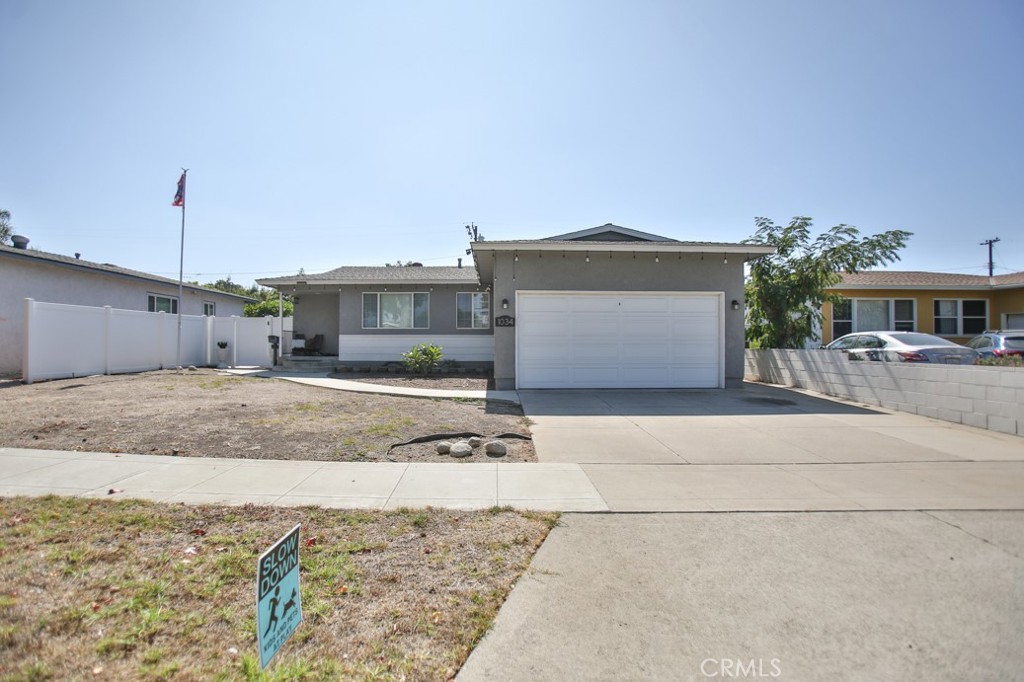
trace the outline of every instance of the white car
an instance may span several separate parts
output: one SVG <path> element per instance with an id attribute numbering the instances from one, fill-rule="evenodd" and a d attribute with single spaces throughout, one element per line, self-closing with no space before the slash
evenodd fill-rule
<path id="1" fill-rule="evenodd" d="M 845 335 L 828 344 L 825 349 L 845 352 L 850 360 L 866 360 L 900 362 L 925 362 L 945 364 L 973 364 L 979 355 L 976 351 L 937 336 L 916 332 L 884 331 L 860 332 Z"/>

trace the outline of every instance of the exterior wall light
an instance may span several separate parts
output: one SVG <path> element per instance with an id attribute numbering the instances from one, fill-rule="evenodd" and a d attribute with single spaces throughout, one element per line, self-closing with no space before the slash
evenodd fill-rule
<path id="1" fill-rule="evenodd" d="M 509 302 L 507 298 L 503 299 L 502 300 L 502 308 L 507 310 L 509 306 Z"/>
<path id="2" fill-rule="evenodd" d="M 740 305 L 738 301 L 734 299 L 734 300 L 731 301 L 731 306 L 733 310 L 739 310 L 740 306 Z"/>

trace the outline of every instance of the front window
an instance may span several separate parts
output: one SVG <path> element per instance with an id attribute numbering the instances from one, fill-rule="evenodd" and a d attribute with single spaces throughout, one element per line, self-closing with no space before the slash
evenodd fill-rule
<path id="1" fill-rule="evenodd" d="M 363 328 L 370 329 L 429 329 L 429 293 L 363 293 Z"/>
<path id="2" fill-rule="evenodd" d="M 977 300 L 937 299 L 934 303 L 934 326 L 936 334 L 954 336 L 979 334 L 985 331 L 988 319 L 987 300 L 982 299 Z"/>
<path id="3" fill-rule="evenodd" d="M 485 292 L 475 293 L 457 293 L 457 329 L 488 329 L 490 325 L 490 310 L 489 293 Z"/>
<path id="4" fill-rule="evenodd" d="M 844 299 L 832 305 L 832 339 L 854 332 L 881 331 L 914 331 L 916 323 L 915 304 L 914 299 Z"/>
<path id="5" fill-rule="evenodd" d="M 174 314 L 178 313 L 178 298 L 152 294 L 148 296 L 148 312 L 162 312 Z"/>

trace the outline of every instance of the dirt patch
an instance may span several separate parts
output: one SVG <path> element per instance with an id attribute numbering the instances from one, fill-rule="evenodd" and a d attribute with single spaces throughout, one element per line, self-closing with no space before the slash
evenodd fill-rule
<path id="1" fill-rule="evenodd" d="M 336 461 L 495 461 L 481 453 L 459 460 L 434 452 L 432 443 L 396 448 L 388 454 L 388 446 L 417 437 L 438 433 L 473 432 L 488 436 L 509 432 L 529 435 L 528 423 L 518 406 L 499 402 L 462 399 L 429 399 L 344 392 L 274 379 L 226 375 L 213 369 L 186 372 L 162 371 L 131 375 L 86 377 L 10 387 L 0 391 L 0 446 L 204 457 Z M 509 442 L 509 455 L 496 461 L 528 462 L 537 460 L 531 442 Z"/>
<path id="2" fill-rule="evenodd" d="M 301 522 L 300 577 L 304 621 L 268 669 L 274 680 L 452 680 L 558 517 L 498 509 L 474 513 L 430 509 L 381 512 L 240 507 L 164 505 L 135 500 L 113 501 L 50 497 L 0 499 L 0 678 L 9 680 L 262 680 L 256 653 L 255 576 L 258 555 L 296 524 Z"/>
<path id="3" fill-rule="evenodd" d="M 383 385 L 444 390 L 494 390 L 494 380 L 486 376 L 476 375 L 431 375 L 425 376 L 421 375 L 367 374 L 338 373 L 330 376 L 335 378 L 353 381 Z"/>

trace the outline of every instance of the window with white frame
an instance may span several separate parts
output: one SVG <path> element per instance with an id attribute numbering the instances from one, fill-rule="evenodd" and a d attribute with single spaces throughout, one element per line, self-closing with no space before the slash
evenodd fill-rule
<path id="1" fill-rule="evenodd" d="M 985 331 L 988 325 L 988 300 L 935 299 L 934 304 L 934 333 L 939 335 L 964 336 L 979 334 Z"/>
<path id="2" fill-rule="evenodd" d="M 488 292 L 461 292 L 456 294 L 457 302 L 457 316 L 456 325 L 458 329 L 488 329 L 490 325 L 490 300 Z"/>
<path id="3" fill-rule="evenodd" d="M 362 294 L 362 325 L 364 329 L 429 329 L 429 293 L 386 293 L 368 292 Z"/>
<path id="4" fill-rule="evenodd" d="M 178 298 L 160 295 L 148 294 L 148 312 L 162 312 L 174 314 L 178 313 Z"/>
<path id="5" fill-rule="evenodd" d="M 203 301 L 203 316 L 215 316 L 215 303 L 211 302 Z"/>
<path id="6" fill-rule="evenodd" d="M 844 299 L 832 304 L 832 338 L 836 339 L 843 335 L 855 332 L 880 331 L 916 331 L 916 318 L 915 301 L 911 299 Z"/>

